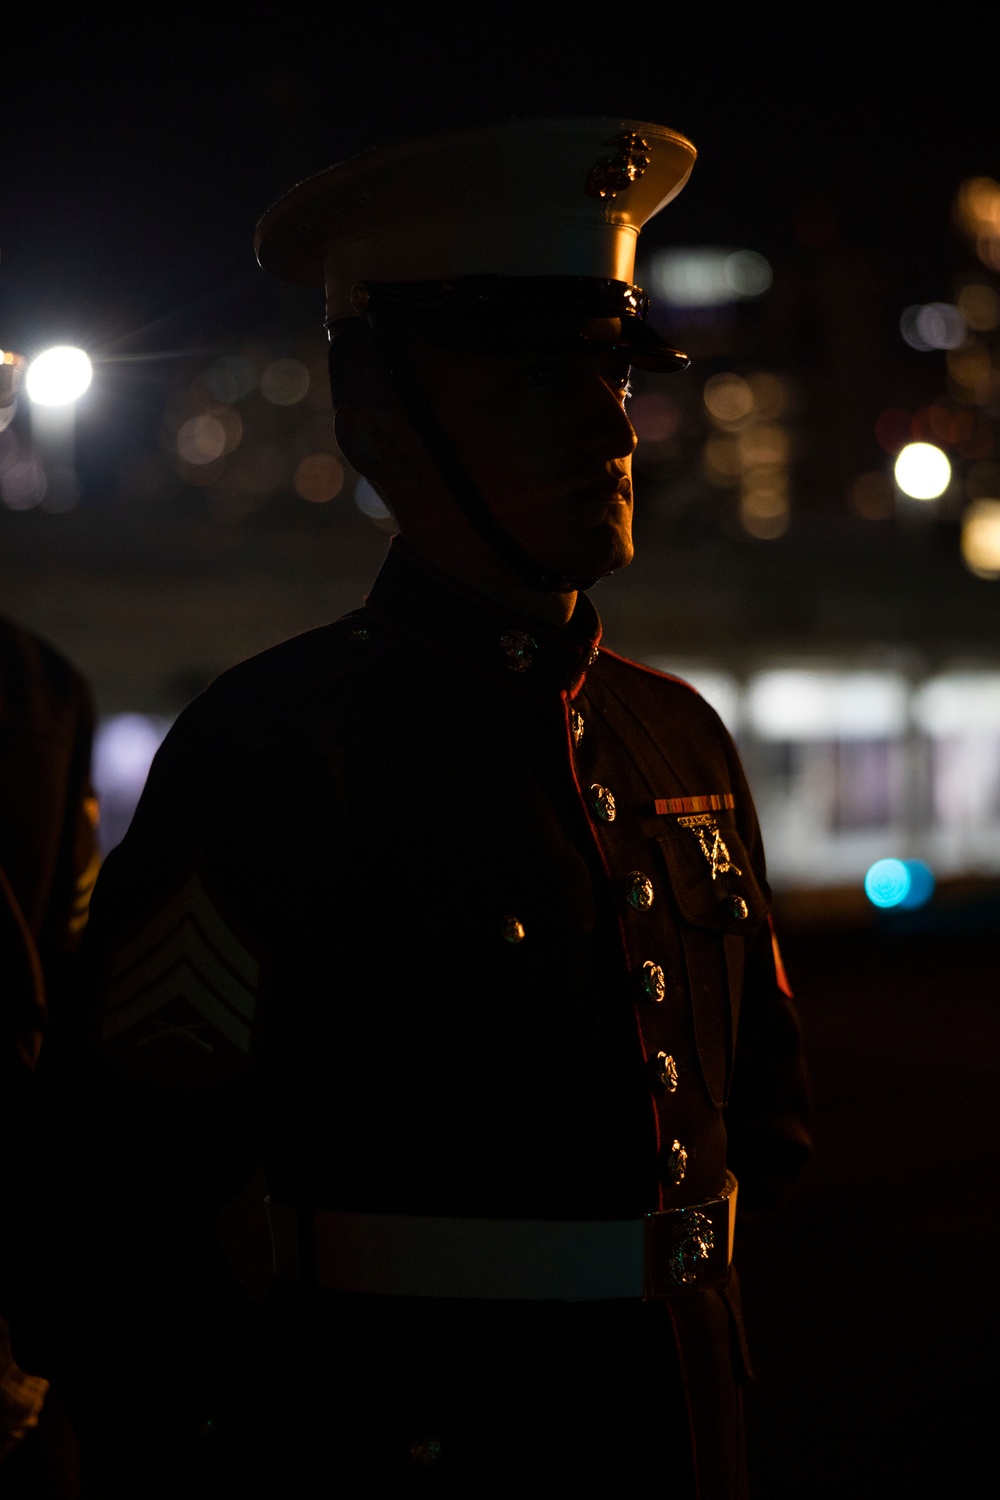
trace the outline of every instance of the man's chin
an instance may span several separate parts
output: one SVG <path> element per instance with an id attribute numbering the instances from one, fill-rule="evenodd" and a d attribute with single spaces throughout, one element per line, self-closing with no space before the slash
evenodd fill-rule
<path id="1" fill-rule="evenodd" d="M 630 541 L 621 540 L 611 545 L 578 550 L 572 559 L 565 555 L 559 562 L 551 562 L 552 570 L 571 580 L 579 580 L 578 587 L 588 587 L 590 582 L 609 575 L 629 565 L 633 559 L 634 549 Z"/>
<path id="2" fill-rule="evenodd" d="M 630 564 L 634 556 L 634 547 L 631 534 L 617 529 L 608 531 L 595 541 L 587 567 L 581 570 L 581 575 L 601 577 L 616 572 Z"/>

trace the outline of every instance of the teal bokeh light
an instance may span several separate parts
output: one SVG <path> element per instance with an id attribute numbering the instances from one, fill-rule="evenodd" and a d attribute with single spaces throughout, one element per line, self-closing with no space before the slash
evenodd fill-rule
<path id="1" fill-rule="evenodd" d="M 870 867 L 865 876 L 864 885 L 866 894 L 871 902 L 879 908 L 898 907 L 909 893 L 911 882 L 910 874 L 904 861 L 892 858 L 886 858 L 878 861 Z"/>
<path id="2" fill-rule="evenodd" d="M 877 907 L 884 909 L 891 908 L 914 909 L 923 905 L 930 899 L 935 885 L 934 876 L 928 865 L 922 861 L 888 858 L 878 861 L 869 868 L 864 881 L 864 888 L 869 900 Z"/>
<path id="3" fill-rule="evenodd" d="M 909 889 L 899 904 L 902 909 L 916 909 L 926 904 L 932 896 L 935 886 L 935 878 L 929 866 L 921 860 L 907 860 L 905 863 L 910 879 Z"/>

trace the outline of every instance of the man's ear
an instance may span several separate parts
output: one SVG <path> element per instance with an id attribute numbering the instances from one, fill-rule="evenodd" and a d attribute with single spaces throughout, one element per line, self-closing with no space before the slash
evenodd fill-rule
<path id="1" fill-rule="evenodd" d="M 391 492 L 412 490 L 419 482 L 419 476 L 406 451 L 397 419 L 389 408 L 378 403 L 347 401 L 338 408 L 335 415 L 335 433 L 340 449 L 353 467 L 380 488 L 384 485 Z"/>

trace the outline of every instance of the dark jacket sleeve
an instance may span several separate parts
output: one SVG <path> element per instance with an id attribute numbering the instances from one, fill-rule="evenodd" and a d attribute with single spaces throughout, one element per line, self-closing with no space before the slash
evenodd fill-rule
<path id="1" fill-rule="evenodd" d="M 131 828 L 100 874 L 81 956 L 82 1000 L 90 1015 L 91 1048 L 85 1062 L 63 1058 L 48 1075 L 47 1168 L 53 1185 L 47 1238 L 51 1245 L 49 1281 L 60 1289 L 46 1328 L 70 1412 L 95 1472 L 110 1486 L 141 1492 L 154 1478 L 147 1466 L 176 1461 L 180 1474 L 197 1465 L 205 1424 L 217 1414 L 221 1392 L 234 1392 L 254 1346 L 254 1312 L 230 1271 L 214 1232 L 219 1208 L 238 1193 L 260 1160 L 256 1080 L 247 1042 L 252 1018 L 251 961 L 240 945 L 242 889 L 233 872 L 252 887 L 253 806 L 244 805 L 248 779 L 211 714 L 199 706 L 181 719 L 157 757 Z M 219 973 L 230 974 L 233 992 L 219 995 Z M 193 993 L 206 1000 L 197 1012 L 184 999 Z"/>

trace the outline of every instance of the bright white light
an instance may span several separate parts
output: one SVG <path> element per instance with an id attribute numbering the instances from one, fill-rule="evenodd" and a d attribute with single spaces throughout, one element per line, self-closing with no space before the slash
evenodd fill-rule
<path id="1" fill-rule="evenodd" d="M 761 739 L 782 742 L 840 739 L 860 740 L 891 739 L 902 733 L 906 722 L 906 686 L 903 678 L 894 673 L 880 672 L 843 673 L 789 669 L 759 673 L 748 686 L 747 704 L 751 724 Z"/>
<path id="2" fill-rule="evenodd" d="M 77 400 L 90 386 L 93 373 L 91 361 L 83 350 L 70 346 L 57 346 L 43 352 L 32 361 L 26 373 L 26 388 L 31 401 L 44 406 L 57 406 L 69 404 Z"/>
<path id="3" fill-rule="evenodd" d="M 770 286 L 773 278 L 770 266 L 763 256 L 752 250 L 731 251 L 719 248 L 704 247 L 668 250 L 660 253 L 653 260 L 653 279 L 667 303 L 677 308 L 709 308 L 730 304 L 742 298 L 761 296 Z"/>
<path id="4" fill-rule="evenodd" d="M 894 468 L 896 483 L 902 492 L 912 498 L 922 500 L 937 499 L 947 488 L 951 478 L 951 465 L 943 451 L 934 445 L 926 443 L 913 443 L 905 446 L 898 456 Z"/>

